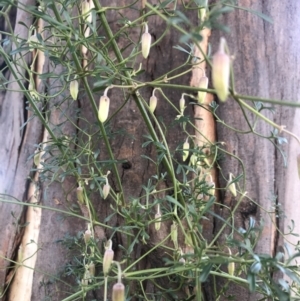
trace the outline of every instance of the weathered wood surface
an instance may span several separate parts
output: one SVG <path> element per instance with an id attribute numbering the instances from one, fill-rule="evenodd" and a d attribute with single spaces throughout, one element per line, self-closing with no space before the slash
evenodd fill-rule
<path id="1" fill-rule="evenodd" d="M 272 17 L 275 24 L 269 24 L 241 9 L 223 17 L 224 23 L 231 25 L 231 33 L 226 36 L 229 48 L 235 57 L 233 64 L 236 76 L 236 90 L 241 94 L 245 94 L 282 99 L 297 100 L 299 96 L 299 36 L 298 36 L 300 4 L 296 1 L 252 1 L 243 1 L 239 4 L 264 13 Z M 279 223 L 280 229 L 285 233 L 291 219 L 295 219 L 298 234 L 297 218 L 300 214 L 298 190 L 299 185 L 296 167 L 296 156 L 299 152 L 299 145 L 288 136 L 289 144 L 284 148 L 288 156 L 288 168 L 284 168 L 280 155 L 275 150 L 271 143 L 256 136 L 234 134 L 220 125 L 217 129 L 218 140 L 225 142 L 227 151 L 233 152 L 244 160 L 246 166 L 248 183 L 246 189 L 249 196 L 273 213 L 271 198 L 278 193 L 278 200 L 288 218 L 280 218 Z M 27 161 L 28 157 L 34 152 L 34 145 L 42 140 L 42 127 L 36 118 L 25 128 L 25 135 L 18 130 L 23 123 L 24 105 L 23 96 L 19 93 L 8 92 L 1 100 L 0 131 L 2 143 L 0 147 L 0 192 L 9 194 L 22 201 L 26 201 L 26 181 L 30 174 L 33 160 Z M 71 292 L 71 288 L 60 282 L 55 282 L 51 275 L 58 275 L 68 260 L 67 250 L 56 242 L 67 234 L 74 235 L 79 231 L 84 231 L 86 225 L 70 218 L 65 219 L 58 213 L 43 210 L 43 214 L 39 242 L 41 247 L 38 256 L 32 296 L 33 301 L 49 297 L 53 300 L 60 300 Z M 135 136 L 135 141 L 128 135 L 113 141 L 113 150 L 119 150 L 116 159 L 127 159 L 131 164 L 131 169 L 124 169 L 120 166 L 126 196 L 139 196 L 142 192 L 135 190 L 151 176 L 153 166 L 140 157 L 141 154 L 154 155 L 153 148 L 141 149 L 142 135 L 146 133 L 134 101 L 131 99 L 122 110 L 119 118 L 113 122 L 113 130 L 119 130 L 125 128 L 129 134 Z M 184 61 L 181 53 L 171 47 L 178 44 L 178 35 L 173 33 L 168 35 L 152 49 L 149 59 L 141 61 L 146 71 L 141 80 L 155 79 L 167 70 L 177 66 Z M 22 207 L 0 202 L 0 209 L 0 248 L 1 252 L 0 267 L 6 267 L 8 263 L 3 257 L 15 259 L 13 253 L 17 250 L 18 242 L 14 218 L 11 213 L 18 217 L 22 215 Z M 246 227 L 251 215 L 259 221 L 262 216 L 265 220 L 263 238 L 258 247 L 258 251 L 264 253 L 274 253 L 283 242 L 277 239 L 276 229 L 267 215 L 246 199 L 237 213 L 237 226 Z M 64 184 L 56 183 L 43 186 L 42 205 L 65 209 L 77 200 L 73 191 L 78 183 L 73 179 L 67 179 Z M 233 100 L 228 100 L 225 104 L 221 104 L 218 111 L 222 120 L 240 129 L 248 129 L 238 106 Z M 276 107 L 276 114 L 267 113 L 269 117 L 280 124 L 285 124 L 290 131 L 300 135 L 298 110 Z M 79 100 L 66 109 L 70 112 L 80 107 L 82 116 L 91 122 L 97 120 L 86 103 L 84 91 L 80 92 Z M 156 116 L 163 116 L 165 124 L 170 124 L 174 118 L 175 112 L 168 112 L 169 106 L 158 97 L 159 102 L 156 112 Z M 230 172 L 237 176 L 241 171 L 238 162 L 231 157 L 221 162 L 225 177 Z M 150 34 L 154 37 L 158 37 L 164 29 L 164 23 L 157 17 L 152 17 L 149 21 Z M 168 131 L 168 140 L 172 148 L 185 139 L 178 126 Z M 96 197 L 99 220 L 103 220 L 110 212 L 109 202 Z M 232 207 L 236 202 L 228 192 L 221 196 L 221 202 Z M 110 94 L 113 110 L 119 106 L 118 92 L 113 90 Z M 176 106 L 180 97 L 179 92 L 172 90 L 165 90 Z M 118 30 L 116 12 L 108 14 L 114 33 Z M 219 41 L 220 33 L 213 31 L 211 37 L 212 49 L 215 50 Z M 68 122 L 61 135 L 73 135 L 77 130 Z M 257 131 L 268 136 L 271 128 L 263 123 L 259 123 Z M 101 1 L 103 6 L 125 5 L 129 1 Z M 253 299 L 247 292 L 238 291 L 233 287 L 230 292 L 249 300 Z M 54 125 L 62 121 L 60 113 L 53 111 L 50 118 Z M 4 284 L 7 271 L 0 269 L 0 286 Z M 17 20 L 26 20 L 30 25 L 30 16 L 17 15 Z M 145 89 L 144 94 L 147 100 L 151 94 L 151 89 Z M 78 123 L 82 129 L 86 125 L 82 119 Z M 225 180 L 220 177 L 221 188 L 226 185 Z M 118 224 L 119 220 L 111 219 L 112 226 Z M 135 256 L 139 257 L 143 250 L 136 250 Z M 45 70 L 52 68 L 48 61 L 45 66 Z M 136 17 L 137 12 L 131 11 L 132 18 Z M 189 84 L 189 78 L 185 76 L 185 83 Z M 94 96 L 98 102 L 100 93 Z M 133 33 L 135 37 L 139 34 L 138 30 Z M 89 299 L 102 296 L 96 294 Z M 16 25 L 16 32 L 22 27 Z M 28 32 L 22 32 L 24 39 Z M 147 287 L 148 292 L 155 289 Z M 105 158 L 105 154 L 101 154 L 101 159 Z M 110 233 L 104 233 L 108 238 Z M 150 261 L 144 264 L 151 265 Z M 115 181 L 113 174 L 111 179 Z"/>
<path id="2" fill-rule="evenodd" d="M 258 11 L 272 18 L 273 24 L 266 22 L 254 15 L 242 10 L 238 10 L 223 17 L 222 21 L 230 26 L 231 30 L 230 34 L 225 34 L 229 49 L 234 57 L 233 65 L 236 83 L 235 88 L 239 94 L 299 102 L 300 91 L 299 84 L 299 61 L 300 57 L 299 46 L 300 39 L 298 34 L 299 22 L 300 3 L 296 1 L 246 1 L 239 1 L 239 5 Z M 282 147 L 287 156 L 288 167 L 285 168 L 281 155 L 270 142 L 254 135 L 236 134 L 219 124 L 217 128 L 218 139 L 226 143 L 225 149 L 239 157 L 244 161 L 247 174 L 247 184 L 245 188 L 247 195 L 267 211 L 262 210 L 257 206 L 245 198 L 237 212 L 236 219 L 236 227 L 247 227 L 250 217 L 254 217 L 258 224 L 261 219 L 265 220 L 261 239 L 256 249 L 259 253 L 274 254 L 278 251 L 282 251 L 284 241 L 276 229 L 276 224 L 283 233 L 287 233 L 287 226 L 291 224 L 290 219 L 295 220 L 296 225 L 295 232 L 300 234 L 300 225 L 297 221 L 300 214 L 299 202 L 299 179 L 297 175 L 296 158 L 300 148 L 295 139 L 283 133 L 279 135 L 288 139 L 288 144 Z M 280 125 L 286 125 L 288 130 L 299 136 L 299 111 L 293 108 L 274 106 L 276 110 L 275 114 L 265 111 L 265 115 Z M 236 101 L 230 99 L 225 103 L 220 105 L 219 112 L 220 119 L 240 130 L 249 130 L 242 113 Z M 220 163 L 226 178 L 230 172 L 236 176 L 242 172 L 241 167 L 234 158 L 228 156 Z M 269 136 L 272 127 L 260 121 L 255 131 L 263 135 Z M 236 202 L 230 193 L 224 193 L 220 201 L 232 208 Z M 217 46 L 221 33 L 212 31 L 211 41 L 214 50 Z M 244 291 L 243 298 L 249 300 L 256 300 L 256 296 L 252 296 Z M 231 287 L 229 292 L 235 295 L 241 295 L 241 291 L 237 291 L 237 287 Z M 284 214 L 277 218 L 275 208 L 283 210 Z M 288 236 L 288 241 L 297 244 L 297 237 Z M 220 177 L 220 186 L 225 188 L 226 182 Z M 223 216 L 228 218 L 228 212 L 224 212 Z"/>

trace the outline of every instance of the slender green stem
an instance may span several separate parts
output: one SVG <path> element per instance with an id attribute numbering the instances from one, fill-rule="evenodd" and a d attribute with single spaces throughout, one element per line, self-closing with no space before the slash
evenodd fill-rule
<path id="1" fill-rule="evenodd" d="M 124 207 L 125 203 L 125 198 L 123 190 L 123 188 L 118 169 L 115 162 L 113 153 L 107 136 L 106 133 L 104 125 L 97 118 L 98 122 L 98 125 L 100 129 L 106 147 L 110 158 L 114 163 L 113 164 L 113 170 L 117 180 L 118 186 L 118 188 L 121 193 L 121 198 L 122 204 Z M 87 94 L 89 99 L 91 102 L 93 110 L 95 114 L 95 116 L 98 116 L 98 108 L 95 102 L 92 91 L 91 90 L 88 82 L 87 77 L 82 77 L 82 81 Z M 72 55 L 76 68 L 78 72 L 79 73 L 83 72 L 83 70 L 81 64 L 75 51 L 74 52 L 73 50 Z M 56 19 L 61 23 L 63 23 L 58 11 L 54 2 L 53 3 L 53 8 L 52 6 Z M 72 47 L 72 43 L 69 37 L 67 40 L 67 44 L 71 49 Z"/>

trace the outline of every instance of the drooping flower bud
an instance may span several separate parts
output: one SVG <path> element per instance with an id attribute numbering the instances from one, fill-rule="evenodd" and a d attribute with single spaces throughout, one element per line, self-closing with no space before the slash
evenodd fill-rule
<path id="1" fill-rule="evenodd" d="M 228 263 L 228 267 L 227 265 L 229 275 L 233 276 L 235 271 L 235 263 L 231 261 Z M 230 256 L 229 255 L 229 260 L 230 260 L 232 259 L 231 254 L 232 254 L 230 248 L 228 248 Z"/>
<path id="2" fill-rule="evenodd" d="M 207 192 L 209 195 L 214 196 L 215 192 L 215 184 L 212 180 L 212 182 L 209 182 L 208 184 L 210 187 Z"/>
<path id="3" fill-rule="evenodd" d="M 173 241 L 175 249 L 178 249 L 178 224 L 176 222 L 173 222 L 172 226 L 171 224 L 171 240 Z"/>
<path id="4" fill-rule="evenodd" d="M 229 275 L 234 276 L 235 268 L 235 263 L 233 262 L 229 262 L 227 267 L 228 269 L 228 271 Z"/>
<path id="5" fill-rule="evenodd" d="M 232 180 L 233 176 L 230 172 L 229 176 L 229 180 L 228 184 L 229 184 L 227 187 L 230 191 L 232 194 L 232 195 L 236 197 L 237 195 L 236 187 L 235 183 L 232 183 Z"/>
<path id="6" fill-rule="evenodd" d="M 125 299 L 125 286 L 120 282 L 117 283 L 113 285 L 112 294 L 112 301 L 124 301 Z"/>
<path id="7" fill-rule="evenodd" d="M 185 103 L 184 94 L 182 94 L 180 99 L 179 101 L 179 105 L 180 113 L 183 115 L 185 108 Z"/>
<path id="8" fill-rule="evenodd" d="M 103 199 L 105 200 L 109 194 L 110 190 L 110 185 L 109 184 L 105 184 L 103 187 Z"/>
<path id="9" fill-rule="evenodd" d="M 156 231 L 159 231 L 161 226 L 161 217 L 160 204 L 158 204 L 157 207 L 157 213 L 155 215 L 155 227 Z"/>
<path id="10" fill-rule="evenodd" d="M 74 80 L 70 82 L 70 93 L 74 101 L 75 99 L 76 101 L 78 94 L 79 88 L 79 84 L 77 80 L 75 78 Z"/>
<path id="11" fill-rule="evenodd" d="M 38 167 L 40 163 L 41 151 L 40 153 L 39 149 L 36 149 L 34 155 L 34 164 Z"/>
<path id="12" fill-rule="evenodd" d="M 91 236 L 92 234 L 90 229 L 87 229 L 84 234 L 84 241 L 86 245 L 87 245 L 91 238 Z"/>
<path id="13" fill-rule="evenodd" d="M 109 240 L 103 257 L 103 272 L 105 276 L 106 276 L 110 269 L 113 259 L 114 255 L 114 251 L 112 249 L 112 242 L 113 241 Z"/>
<path id="14" fill-rule="evenodd" d="M 183 161 L 186 161 L 189 155 L 189 150 L 190 146 L 188 140 L 188 138 L 187 138 L 183 145 L 183 153 L 182 155 Z"/>
<path id="15" fill-rule="evenodd" d="M 93 277 L 95 276 L 95 264 L 92 262 L 91 262 L 88 267 L 89 272 L 92 278 Z"/>
<path id="16" fill-rule="evenodd" d="M 99 105 L 98 116 L 99 119 L 102 123 L 106 121 L 108 117 L 110 101 L 109 97 L 107 96 L 107 92 L 110 87 L 109 87 L 105 89 L 104 94 L 104 95 L 100 97 Z"/>
<path id="17" fill-rule="evenodd" d="M 36 35 L 36 33 L 34 30 L 34 34 L 31 36 L 30 37 L 27 42 L 29 46 L 29 49 L 31 52 L 38 47 L 38 43 L 39 45 L 40 43 Z"/>
<path id="18" fill-rule="evenodd" d="M 149 107 L 151 112 L 154 113 L 155 110 L 157 105 L 157 97 L 155 96 L 151 96 L 150 99 L 149 103 Z"/>
<path id="19" fill-rule="evenodd" d="M 152 93 L 152 96 L 150 97 L 149 104 L 149 108 L 152 113 L 154 113 L 155 110 L 157 105 L 157 98 L 154 94 L 155 92 L 155 88 Z"/>
<path id="20" fill-rule="evenodd" d="M 142 54 L 144 58 L 147 58 L 149 54 L 151 45 L 151 35 L 148 31 L 148 26 L 149 25 L 145 24 L 145 31 L 142 36 L 141 40 L 142 46 Z"/>
<path id="21" fill-rule="evenodd" d="M 230 57 L 225 52 L 225 44 L 226 42 L 224 38 L 221 38 L 219 50 L 213 55 L 212 62 L 212 82 L 214 87 L 216 91 L 216 93 L 220 100 L 224 102 L 226 100 L 229 93 L 229 89 L 230 67 Z"/>
<path id="22" fill-rule="evenodd" d="M 76 192 L 78 201 L 82 204 L 84 204 L 83 188 L 80 186 L 78 188 L 77 186 Z"/>
<path id="23" fill-rule="evenodd" d="M 205 75 L 201 77 L 199 81 L 199 88 L 206 89 L 208 88 L 208 79 Z M 198 94 L 198 102 L 199 104 L 203 104 L 204 103 L 207 92 L 201 91 L 199 91 Z"/>
<path id="24" fill-rule="evenodd" d="M 110 173 L 110 171 L 108 171 L 105 177 L 106 183 L 103 187 L 103 199 L 106 199 L 109 194 L 110 190 L 110 186 L 108 182 L 108 176 Z"/>

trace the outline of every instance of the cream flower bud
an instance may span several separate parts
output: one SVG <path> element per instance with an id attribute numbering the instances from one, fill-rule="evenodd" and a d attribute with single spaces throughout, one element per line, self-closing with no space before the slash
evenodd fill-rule
<path id="1" fill-rule="evenodd" d="M 214 196 L 215 192 L 215 183 L 214 182 L 210 182 L 209 181 L 208 186 L 210 186 L 210 187 L 207 192 L 208 192 L 209 195 Z"/>
<path id="2" fill-rule="evenodd" d="M 189 155 L 189 150 L 190 146 L 188 140 L 188 138 L 187 138 L 183 145 L 183 153 L 182 155 L 183 161 L 186 161 Z"/>
<path id="3" fill-rule="evenodd" d="M 229 262 L 227 267 L 228 269 L 228 271 L 229 275 L 234 276 L 235 268 L 235 263 L 233 262 Z"/>
<path id="4" fill-rule="evenodd" d="M 37 48 L 38 44 L 40 44 L 38 39 L 35 33 L 31 36 L 30 37 L 27 42 L 29 46 L 29 49 L 32 53 L 33 50 Z"/>
<path id="5" fill-rule="evenodd" d="M 204 76 L 200 78 L 199 83 L 199 88 L 206 89 L 208 88 L 208 78 L 205 76 Z M 201 91 L 199 91 L 198 94 L 198 102 L 199 104 L 203 104 L 204 103 L 207 92 Z"/>
<path id="6" fill-rule="evenodd" d="M 149 54 L 151 45 L 151 35 L 148 31 L 148 26 L 149 25 L 145 24 L 145 31 L 142 36 L 141 40 L 142 46 L 142 54 L 144 58 L 147 58 Z"/>
<path id="7" fill-rule="evenodd" d="M 70 82 L 70 93 L 74 101 L 75 99 L 76 101 L 78 94 L 79 88 L 79 84 L 77 80 L 75 78 L 74 80 Z"/>
<path id="8" fill-rule="evenodd" d="M 125 286 L 120 282 L 117 283 L 113 285 L 112 294 L 112 301 L 124 301 L 125 299 Z"/>
<path id="9" fill-rule="evenodd" d="M 183 114 L 185 109 L 185 103 L 184 94 L 182 94 L 180 100 L 179 101 L 179 105 L 180 113 Z"/>
<path id="10" fill-rule="evenodd" d="M 99 108 L 98 113 L 98 117 L 100 121 L 102 123 L 106 121 L 108 117 L 110 101 L 109 97 L 108 97 L 105 95 L 104 95 L 100 97 Z"/>
<path id="11" fill-rule="evenodd" d="M 157 97 L 154 95 L 153 94 L 150 98 L 149 104 L 149 108 L 152 113 L 154 113 L 155 110 L 157 105 Z"/>
<path id="12" fill-rule="evenodd" d="M 173 222 L 173 224 L 171 226 L 171 240 L 173 241 L 175 249 L 178 249 L 178 227 L 177 223 Z"/>
<path id="13" fill-rule="evenodd" d="M 41 151 L 40 153 L 39 149 L 36 149 L 34 154 L 34 158 L 33 160 L 35 165 L 38 167 L 40 163 Z"/>
<path id="14" fill-rule="evenodd" d="M 84 204 L 83 188 L 80 186 L 78 188 L 77 186 L 76 192 L 78 201 L 82 204 Z"/>
<path id="15" fill-rule="evenodd" d="M 103 258 L 103 272 L 106 276 L 109 271 L 113 260 L 114 255 L 114 251 L 112 249 L 112 243 L 110 239 L 108 242 L 108 246 L 106 250 L 105 251 Z"/>
<path id="16" fill-rule="evenodd" d="M 232 183 L 232 180 L 233 176 L 230 172 L 229 176 L 229 180 L 227 188 L 229 189 L 232 194 L 232 195 L 236 197 L 237 195 L 236 187 L 235 183 Z"/>
<path id="17" fill-rule="evenodd" d="M 226 42 L 224 38 L 221 38 L 219 50 L 213 55 L 212 62 L 212 82 L 215 89 L 217 95 L 221 101 L 225 101 L 226 100 L 229 93 L 229 89 L 230 67 L 230 58 L 225 52 L 225 44 Z"/>
<path id="18" fill-rule="evenodd" d="M 106 199 L 109 194 L 110 190 L 110 185 L 109 184 L 105 184 L 103 187 L 103 199 Z"/>
<path id="19" fill-rule="evenodd" d="M 89 272 L 92 278 L 93 277 L 95 276 L 95 264 L 92 262 L 91 262 L 88 267 Z"/>
<path id="20" fill-rule="evenodd" d="M 92 234 L 90 229 L 87 229 L 84 234 L 84 240 L 86 245 L 87 245 L 91 238 L 91 236 Z"/>

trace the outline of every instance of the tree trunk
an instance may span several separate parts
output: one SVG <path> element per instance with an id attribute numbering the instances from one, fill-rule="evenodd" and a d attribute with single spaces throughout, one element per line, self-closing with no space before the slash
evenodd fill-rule
<path id="1" fill-rule="evenodd" d="M 13 75 L 6 72 L 5 77 L 12 80 L 6 92 L 0 96 L 0 129 L 3 143 L 0 148 L 0 189 L 1 195 L 0 210 L 2 218 L 0 222 L 0 283 L 3 293 L 3 300 L 16 300 L 11 290 L 18 266 L 14 269 L 12 260 L 17 262 L 29 209 L 21 203 L 29 203 L 34 194 L 37 203 L 55 210 L 42 208 L 38 240 L 33 241 L 37 247 L 35 268 L 30 289 L 31 300 L 61 300 L 77 291 L 84 270 L 75 271 L 73 258 L 80 258 L 82 249 L 73 247 L 83 242 L 82 235 L 86 231 L 89 218 L 86 207 L 78 203 L 76 195 L 77 181 L 75 173 L 91 174 L 92 170 L 87 163 L 93 157 L 102 162 L 106 172 L 105 162 L 110 160 L 97 126 L 97 117 L 81 82 L 78 101 L 67 100 L 61 95 L 42 105 L 51 129 L 57 136 L 57 147 L 44 126 L 36 116 L 23 126 L 34 114 L 27 107 L 26 97 L 21 93 L 17 82 L 13 82 Z M 251 1 L 245 0 L 241 5 L 269 16 L 273 19 L 273 24 L 266 22 L 256 15 L 240 9 L 222 17 L 222 23 L 230 25 L 231 32 L 225 35 L 230 52 L 234 56 L 235 88 L 238 94 L 296 101 L 299 94 L 297 76 L 299 72 L 299 22 L 300 4 L 295 1 Z M 257 224 L 264 220 L 262 236 L 255 251 L 274 256 L 287 241 L 292 247 L 297 244 L 297 237 L 291 235 L 286 242 L 278 232 L 286 233 L 291 220 L 295 221 L 295 234 L 300 232 L 297 217 L 300 213 L 297 191 L 299 181 L 296 161 L 299 147 L 295 139 L 283 134 L 289 144 L 279 145 L 280 140 L 273 139 L 274 144 L 283 149 L 287 158 L 287 167 L 284 167 L 283 157 L 271 142 L 256 135 L 235 133 L 217 121 L 216 134 L 219 142 L 225 142 L 225 150 L 242 159 L 245 166 L 247 180 L 244 188 L 242 181 L 238 182 L 240 189 L 248 192 L 235 214 L 235 228 L 248 228 L 250 216 L 255 218 Z M 133 202 L 146 193 L 142 188 L 156 172 L 155 165 L 140 155 L 153 158 L 158 155 L 153 145 L 142 147 L 148 130 L 142 120 L 138 104 L 128 93 L 128 102 L 111 122 L 109 131 L 112 148 L 121 178 L 126 203 Z M 186 56 L 172 46 L 180 45 L 180 32 L 171 29 L 152 49 L 148 59 L 139 58 L 136 62 L 136 70 L 140 63 L 145 71 L 138 79 L 148 83 L 185 62 Z M 127 235 L 113 232 L 123 224 L 123 217 L 116 215 L 106 220 L 113 212 L 111 206 L 118 206 L 108 197 L 105 201 L 98 193 L 94 193 L 92 186 L 97 184 L 94 179 L 86 179 L 91 192 L 88 196 L 96 208 L 95 216 L 99 226 L 95 228 L 97 246 L 104 252 L 104 242 L 112 236 L 116 258 L 121 258 L 123 253 L 119 245 L 126 245 Z M 163 121 L 169 146 L 178 161 L 182 160 L 180 153 L 175 151 L 179 144 L 185 142 L 186 136 L 179 125 L 174 125 L 174 111 L 158 92 L 158 105 L 154 114 Z M 49 164 L 58 150 L 82 155 L 72 161 L 74 174 L 67 174 L 64 167 L 71 162 L 53 162 L 53 170 L 41 175 L 38 181 L 33 180 L 37 172 L 33 163 L 33 155 L 38 145 L 42 143 L 46 133 L 47 138 L 44 142 L 45 146 L 52 149 L 42 157 Z M 239 104 L 231 98 L 225 103 L 221 103 L 217 111 L 220 120 L 239 130 L 249 131 Z M 288 130 L 300 136 L 297 116 L 300 112 L 292 108 L 275 106 L 276 112 L 264 111 L 265 115 L 279 125 L 286 125 Z M 170 231 L 170 224 L 162 224 L 162 230 L 157 233 L 154 228 L 146 229 L 151 238 L 149 245 L 138 242 L 130 255 L 132 262 L 146 253 L 149 248 L 164 239 Z M 225 189 L 230 172 L 236 177 L 243 172 L 240 162 L 233 157 L 228 155 L 220 161 L 219 186 Z M 112 30 L 115 34 L 119 29 L 118 20 L 122 14 L 132 21 L 138 17 L 143 1 L 138 1 L 134 6 L 137 10 L 108 10 L 107 15 Z M 16 15 L 14 34 L 26 40 L 29 34 L 22 20 L 29 28 L 34 17 L 18 8 Z M 63 87 L 64 83 L 60 78 L 49 77 L 37 87 L 38 92 L 52 96 Z M 216 208 L 218 214 L 227 220 L 238 200 L 227 191 L 220 193 L 219 202 L 230 209 Z M 166 22 L 156 15 L 147 20 L 153 43 L 167 28 Z M 123 105 L 124 96 L 120 89 L 113 88 L 108 94 L 111 100 L 110 112 L 114 112 Z M 68 70 L 47 57 L 43 69 L 43 73 L 63 74 Z M 218 218 L 210 217 L 209 225 L 205 226 L 207 240 L 212 240 L 222 225 Z M 154 255 L 145 257 L 139 268 L 152 267 L 161 264 L 160 257 L 165 256 L 160 249 Z M 239 287 L 231 286 L 225 293 L 251 300 L 257 298 Z M 259 120 L 255 129 L 260 135 L 269 136 L 273 127 Z M 163 92 L 178 106 L 181 91 L 164 87 Z M 223 33 L 213 30 L 209 39 L 213 50 L 217 49 L 220 37 Z M 88 293 L 86 300 L 103 299 L 102 289 L 96 288 Z M 114 171 L 110 170 L 109 181 L 115 192 L 121 191 Z M 125 6 L 129 1 L 111 1 L 100 1 L 103 7 Z M 184 114 L 198 118 L 199 110 L 190 104 Z M 135 28 L 127 30 L 133 41 L 138 41 L 141 30 Z M 144 281 L 143 286 L 148 293 L 156 293 L 156 288 L 151 281 Z M 192 84 L 193 80 L 189 74 L 171 84 Z M 215 299 L 209 280 L 205 290 L 208 300 Z M 160 189 L 172 187 L 170 178 L 156 184 Z M 149 99 L 153 89 L 149 87 L 139 90 L 145 99 Z M 188 17 L 191 22 L 197 24 L 197 14 L 190 10 Z M 93 93 L 97 103 L 104 91 Z M 229 230 L 216 243 L 221 245 L 225 240 Z M 23 1 L 24 6 L 34 6 L 35 1 Z M 126 46 L 124 38 L 117 37 L 118 44 Z M 34 193 L 30 194 L 30 186 L 33 181 L 36 186 Z M 32 58 L 29 53 L 26 57 L 26 63 L 30 66 Z M 100 26 L 99 36 L 104 35 L 104 28 Z M 86 148 L 91 148 L 95 154 L 86 153 Z M 99 79 L 88 78 L 91 85 Z M 86 220 L 76 218 L 76 214 L 85 216 Z M 62 211 L 72 211 L 73 215 L 65 215 Z M 134 293 L 134 286 L 138 283 L 133 283 L 130 290 Z M 168 280 L 163 280 L 163 285 L 169 285 Z M 253 116 L 247 113 L 248 118 L 253 121 Z M 29 76 L 24 70 L 23 77 Z M 97 173 L 96 162 L 93 167 Z"/>

